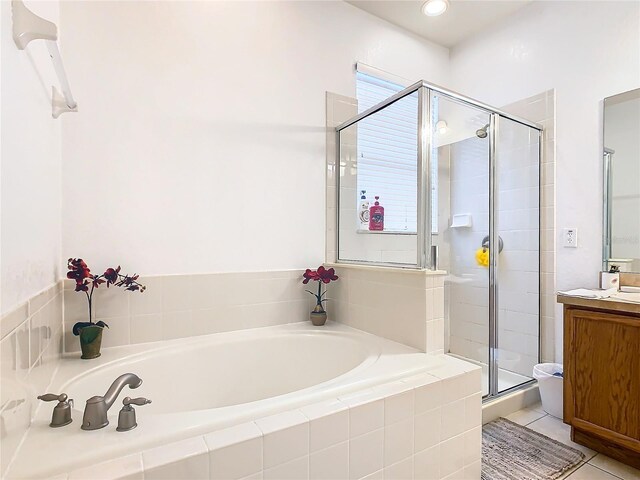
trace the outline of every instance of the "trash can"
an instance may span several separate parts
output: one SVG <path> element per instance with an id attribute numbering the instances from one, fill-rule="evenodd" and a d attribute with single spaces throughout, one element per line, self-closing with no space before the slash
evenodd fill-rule
<path id="1" fill-rule="evenodd" d="M 560 419 L 563 419 L 563 368 L 562 364 L 552 363 L 535 364 L 533 371 L 533 377 L 538 381 L 540 394 L 544 410 L 549 414 Z"/>

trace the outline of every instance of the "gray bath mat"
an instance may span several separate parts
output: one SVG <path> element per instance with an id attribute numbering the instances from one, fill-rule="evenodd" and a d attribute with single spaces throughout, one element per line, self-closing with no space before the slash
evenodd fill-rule
<path id="1" fill-rule="evenodd" d="M 554 480 L 581 462 L 584 457 L 583 453 L 532 430 L 502 418 L 500 418 L 483 426 L 482 453 L 482 480 Z"/>

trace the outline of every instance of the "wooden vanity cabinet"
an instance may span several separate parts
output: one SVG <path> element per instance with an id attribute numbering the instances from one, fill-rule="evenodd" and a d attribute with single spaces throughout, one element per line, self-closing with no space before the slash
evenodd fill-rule
<path id="1" fill-rule="evenodd" d="M 558 301 L 564 304 L 564 422 L 571 425 L 571 440 L 640 469 L 640 305 L 604 300 L 590 300 L 559 296 Z"/>

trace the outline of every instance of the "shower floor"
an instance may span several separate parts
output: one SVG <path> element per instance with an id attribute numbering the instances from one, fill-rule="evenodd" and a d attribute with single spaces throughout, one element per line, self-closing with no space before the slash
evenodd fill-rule
<path id="1" fill-rule="evenodd" d="M 532 378 L 499 368 L 498 371 L 498 386 L 500 392 L 527 382 L 531 380 Z M 488 372 L 488 365 L 482 363 L 482 395 L 484 396 L 489 393 Z"/>
<path id="2" fill-rule="evenodd" d="M 504 391 L 524 383 L 530 381 L 532 378 L 503 369 L 499 368 L 498 371 L 498 385 L 499 391 Z M 482 367 L 482 393 L 483 397 L 489 394 L 488 365 L 469 359 L 457 354 L 450 353 L 448 354 L 478 365 Z"/>

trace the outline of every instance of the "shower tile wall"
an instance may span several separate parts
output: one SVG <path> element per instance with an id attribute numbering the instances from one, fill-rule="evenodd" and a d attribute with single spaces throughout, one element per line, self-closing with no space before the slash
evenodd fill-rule
<path id="1" fill-rule="evenodd" d="M 499 211 L 498 226 L 506 247 L 500 257 L 499 295 L 500 299 L 499 325 L 500 367 L 530 377 L 532 366 L 537 363 L 538 335 L 538 255 L 537 208 L 521 208 L 536 205 L 537 166 L 523 163 L 536 157 L 525 152 L 510 152 L 503 147 L 501 164 L 510 167 L 499 171 Z M 483 363 L 488 362 L 488 269 L 476 265 L 474 254 L 484 236 L 488 234 L 488 208 L 486 147 L 473 138 L 451 145 L 451 213 L 472 213 L 474 227 L 449 231 L 452 254 L 450 272 L 462 282 L 448 282 L 446 294 L 448 301 L 449 352 Z M 542 210 L 541 281 L 542 309 L 542 360 L 552 360 L 554 349 L 553 339 L 554 249 L 554 152 L 553 148 L 554 126 L 554 93 L 550 91 L 507 106 L 505 110 L 543 124 L 545 128 L 544 138 L 545 149 L 542 160 L 542 192 L 540 202 Z M 521 163 L 512 163 L 518 157 Z"/>
<path id="2" fill-rule="evenodd" d="M 498 276 L 499 294 L 498 342 L 499 352 L 498 365 L 502 369 L 530 377 L 534 366 L 538 361 L 539 337 L 539 213 L 539 133 L 512 121 L 504 120 L 500 124 L 500 136 L 497 149 L 500 153 L 497 164 L 498 180 L 498 214 L 497 223 L 500 235 L 504 241 L 504 249 L 499 258 L 499 272 Z"/>
<path id="3" fill-rule="evenodd" d="M 540 311 L 541 321 L 541 361 L 546 362 L 553 362 L 555 358 L 555 327 L 556 307 L 560 310 L 558 318 L 562 319 L 561 310 L 555 300 L 556 287 L 555 248 L 555 170 L 555 90 L 549 91 L 504 107 L 506 111 L 535 121 L 544 126 L 543 139 L 543 152 L 541 160 L 541 183 L 540 206 L 541 210 L 540 261 L 541 285 L 540 291 L 541 297 L 541 307 Z"/>

